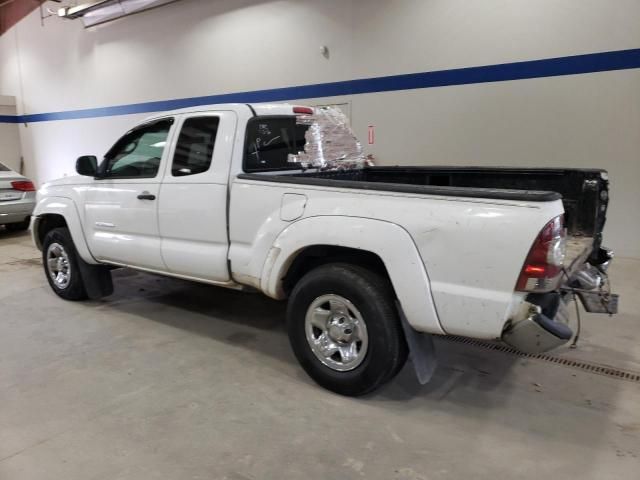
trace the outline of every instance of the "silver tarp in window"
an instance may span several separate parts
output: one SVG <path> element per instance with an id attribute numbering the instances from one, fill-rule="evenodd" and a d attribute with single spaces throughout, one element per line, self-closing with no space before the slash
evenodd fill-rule
<path id="1" fill-rule="evenodd" d="M 295 155 L 289 155 L 289 162 L 298 163 L 304 168 L 317 168 L 329 170 L 336 170 L 362 168 L 366 161 L 361 143 L 357 139 L 350 127 L 347 118 L 338 108 L 332 107 L 314 108 L 314 115 L 301 115 L 297 117 L 297 123 L 310 126 L 305 135 L 306 144 L 303 151 Z"/>

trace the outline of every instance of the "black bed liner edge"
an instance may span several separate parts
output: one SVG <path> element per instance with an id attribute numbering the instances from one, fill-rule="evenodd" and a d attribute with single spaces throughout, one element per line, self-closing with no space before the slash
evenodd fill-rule
<path id="1" fill-rule="evenodd" d="M 475 198 L 536 202 L 548 202 L 562 199 L 562 195 L 556 192 L 549 191 L 527 190 L 498 189 L 488 188 L 421 185 L 412 185 L 392 183 L 346 180 L 308 177 L 298 174 L 271 175 L 248 173 L 242 173 L 237 176 L 238 179 L 298 185 L 306 185 L 363 190 L 379 191 L 454 197 Z"/>

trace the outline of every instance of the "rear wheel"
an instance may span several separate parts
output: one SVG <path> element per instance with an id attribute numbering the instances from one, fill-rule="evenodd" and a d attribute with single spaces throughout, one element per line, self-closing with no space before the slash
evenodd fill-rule
<path id="1" fill-rule="evenodd" d="M 14 223 L 6 224 L 5 226 L 8 232 L 14 232 L 23 231 L 28 229 L 30 225 L 30 218 L 28 218 L 23 221 L 18 223 Z"/>
<path id="2" fill-rule="evenodd" d="M 364 268 L 348 264 L 330 264 L 313 269 L 299 281 L 291 294 L 287 315 L 289 337 L 293 350 L 301 365 L 311 378 L 323 387 L 340 394 L 354 396 L 366 394 L 378 388 L 393 377 L 405 363 L 407 356 L 407 348 L 395 305 L 391 287 L 385 278 Z"/>
<path id="3" fill-rule="evenodd" d="M 78 264 L 79 259 L 68 228 L 55 228 L 48 232 L 43 239 L 43 263 L 46 277 L 51 287 L 56 294 L 62 298 L 68 300 L 82 300 L 87 299 L 87 295 Z"/>

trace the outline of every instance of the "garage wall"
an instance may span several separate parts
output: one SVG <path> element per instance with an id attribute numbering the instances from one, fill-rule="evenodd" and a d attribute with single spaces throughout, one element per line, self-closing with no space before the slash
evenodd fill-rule
<path id="1" fill-rule="evenodd" d="M 36 11 L 0 38 L 0 94 L 17 95 L 20 114 L 55 112 L 366 78 L 372 77 L 497 64 L 636 48 L 640 48 L 640 3 L 635 0 L 492 0 L 469 2 L 464 0 L 232 1 L 183 0 L 175 4 L 85 31 L 79 22 L 49 19 L 43 29 Z M 640 190 L 636 185 L 640 175 L 640 69 L 313 99 L 309 103 L 348 103 L 356 133 L 365 139 L 368 125 L 376 126 L 376 144 L 366 148 L 382 164 L 430 164 L 601 167 L 610 170 L 613 199 L 605 238 L 622 255 L 640 257 L 640 216 L 628 214 L 640 205 Z M 148 114 L 94 117 L 108 112 L 93 111 L 87 119 L 34 122 L 20 128 L 27 172 L 40 182 L 73 172 L 74 159 L 81 154 L 102 154 L 120 133 Z M 327 45 L 331 52 L 329 60 L 320 55 L 320 45 Z"/>
<path id="2" fill-rule="evenodd" d="M 14 123 L 0 123 L 0 162 L 16 171 L 19 171 L 21 162 L 20 155 L 20 142 L 18 125 Z M 16 116 L 16 102 L 15 97 L 5 96 L 0 96 L 0 116 Z"/>

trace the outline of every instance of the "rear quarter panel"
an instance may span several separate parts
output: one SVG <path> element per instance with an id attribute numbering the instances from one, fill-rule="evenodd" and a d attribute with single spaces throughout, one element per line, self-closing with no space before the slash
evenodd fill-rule
<path id="1" fill-rule="evenodd" d="M 306 218 L 328 216 L 353 217 L 382 221 L 399 226 L 410 235 L 428 276 L 423 289 L 425 297 L 431 297 L 442 331 L 435 325 L 428 327 L 415 308 L 403 304 L 403 310 L 414 312 L 406 318 L 417 330 L 485 338 L 497 338 L 519 297 L 514 296 L 514 286 L 527 254 L 537 234 L 550 219 L 563 212 L 561 201 L 544 202 L 507 201 L 404 194 L 386 192 L 279 184 L 237 179 L 232 184 L 230 226 L 230 255 L 235 280 L 261 288 L 260 278 L 269 253 L 279 235 L 292 223 Z M 282 220 L 280 212 L 283 193 L 292 193 L 306 196 L 307 200 L 301 216 L 294 220 Z M 363 231 L 358 241 L 359 248 L 366 249 L 373 232 Z M 406 244 L 392 245 L 398 249 L 409 248 Z M 386 265 L 391 259 L 382 257 Z"/>

